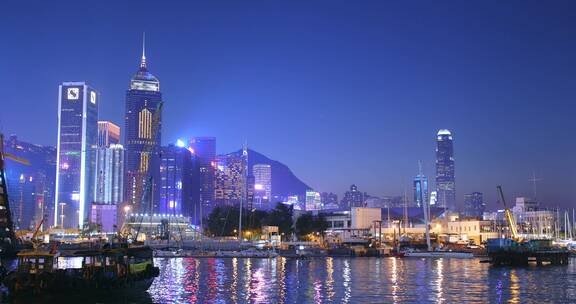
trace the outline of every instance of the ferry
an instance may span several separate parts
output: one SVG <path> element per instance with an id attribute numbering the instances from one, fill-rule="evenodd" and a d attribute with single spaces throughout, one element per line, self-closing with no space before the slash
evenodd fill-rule
<path id="1" fill-rule="evenodd" d="M 126 247 L 118 248 L 106 248 L 97 250 L 76 252 L 75 257 L 82 257 L 82 268 L 58 268 L 59 253 L 53 250 L 49 251 L 36 249 L 31 251 L 21 252 L 17 254 L 18 264 L 16 269 L 8 274 L 4 280 L 4 284 L 12 296 L 28 295 L 59 294 L 69 293 L 72 289 L 75 293 L 91 294 L 96 293 L 134 293 L 145 292 L 152 284 L 154 280 L 159 274 L 159 268 L 153 265 L 152 251 L 148 246 Z"/>

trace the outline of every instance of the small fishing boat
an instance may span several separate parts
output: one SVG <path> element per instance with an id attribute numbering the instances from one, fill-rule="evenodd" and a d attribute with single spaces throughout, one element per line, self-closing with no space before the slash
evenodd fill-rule
<path id="1" fill-rule="evenodd" d="M 134 293 L 145 292 L 151 285 L 155 277 L 159 275 L 159 268 L 153 265 L 152 251 L 148 246 L 130 247 L 125 246 L 118 248 L 107 248 L 96 250 L 76 252 L 74 256 L 82 259 L 81 268 L 58 268 L 59 253 L 53 250 L 49 251 L 36 249 L 35 250 L 18 253 L 18 265 L 16 269 L 8 274 L 4 280 L 5 285 L 13 296 L 25 295 L 62 294 L 71 292 L 88 294 L 97 293 Z"/>

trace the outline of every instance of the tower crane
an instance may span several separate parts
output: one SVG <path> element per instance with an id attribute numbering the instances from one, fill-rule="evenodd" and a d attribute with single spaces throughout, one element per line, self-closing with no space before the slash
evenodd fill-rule
<path id="1" fill-rule="evenodd" d="M 499 184 L 497 187 L 498 191 L 503 204 L 505 208 L 505 216 L 507 220 L 511 232 L 512 238 L 513 240 L 518 242 L 522 241 L 522 238 L 518 235 L 516 223 L 513 216 L 511 211 L 506 204 L 506 203 L 502 188 Z"/>

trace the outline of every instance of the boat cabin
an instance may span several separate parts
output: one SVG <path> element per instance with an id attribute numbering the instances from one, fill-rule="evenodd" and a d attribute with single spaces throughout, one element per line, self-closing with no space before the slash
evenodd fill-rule
<path id="1" fill-rule="evenodd" d="M 21 272 L 33 274 L 44 272 L 52 272 L 56 270 L 57 266 L 58 254 L 49 252 L 39 251 L 31 251 L 27 252 L 22 252 L 17 254 L 18 262 L 18 272 Z"/>

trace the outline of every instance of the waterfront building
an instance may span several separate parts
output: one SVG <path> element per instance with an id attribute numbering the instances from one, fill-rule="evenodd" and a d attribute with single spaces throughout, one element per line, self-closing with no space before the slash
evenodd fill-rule
<path id="1" fill-rule="evenodd" d="M 158 214 L 172 214 L 170 215 L 181 214 L 192 215 L 194 207 L 193 205 L 192 188 L 197 186 L 193 184 L 194 179 L 193 174 L 193 155 L 191 150 L 181 146 L 176 146 L 172 144 L 161 148 L 160 183 L 160 200 Z"/>
<path id="2" fill-rule="evenodd" d="M 133 207 L 133 211 L 152 212 L 158 208 L 159 195 L 158 190 L 160 163 L 159 155 L 161 139 L 161 127 L 162 123 L 161 114 L 156 112 L 161 110 L 162 97 L 159 80 L 152 74 L 148 70 L 144 46 L 139 69 L 132 78 L 126 94 L 124 139 L 125 157 L 125 198 Z M 142 193 L 149 176 L 152 176 L 152 202 L 147 202 L 141 205 Z M 154 125 L 154 117 L 158 117 L 157 125 Z"/>
<path id="3" fill-rule="evenodd" d="M 463 216 L 466 218 L 481 218 L 485 210 L 486 205 L 483 200 L 483 194 L 479 192 L 474 192 L 469 194 L 465 194 L 464 199 L 464 205 Z"/>
<path id="4" fill-rule="evenodd" d="M 58 111 L 57 165 L 55 198 L 54 203 L 54 223 L 58 226 L 64 228 L 81 228 L 88 218 L 90 205 L 94 192 L 96 149 L 98 141 L 98 93 L 84 82 L 64 82 L 59 87 Z"/>
<path id="5" fill-rule="evenodd" d="M 436 206 L 437 202 L 437 192 L 435 191 L 431 191 L 430 194 L 430 200 L 429 202 L 430 206 Z"/>
<path id="6" fill-rule="evenodd" d="M 90 218 L 90 222 L 97 225 L 100 232 L 107 233 L 112 233 L 116 232 L 117 228 L 117 206 L 113 204 L 105 204 L 93 203 L 91 206 Z"/>
<path id="7" fill-rule="evenodd" d="M 113 144 L 120 144 L 120 127 L 113 123 L 109 121 L 98 121 L 98 148 L 104 147 L 108 147 Z"/>
<path id="8" fill-rule="evenodd" d="M 4 149 L 8 153 L 29 161 L 31 165 L 24 165 L 7 159 L 5 171 L 8 190 L 11 194 L 9 197 L 9 202 L 11 207 L 12 217 L 17 229 L 30 229 L 36 227 L 44 217 L 44 223 L 41 228 L 52 226 L 56 172 L 56 148 L 51 146 L 43 146 L 33 144 L 19 140 L 14 134 L 4 141 Z"/>
<path id="9" fill-rule="evenodd" d="M 270 164 L 255 164 L 252 169 L 253 174 L 255 179 L 255 198 L 256 206 L 266 209 L 272 200 L 272 170 Z"/>
<path id="10" fill-rule="evenodd" d="M 101 147 L 97 149 L 96 174 L 93 201 L 98 204 L 107 204 L 118 205 L 124 202 L 124 149 L 122 145 L 118 144 L 112 144 L 107 147 Z"/>
<path id="11" fill-rule="evenodd" d="M 454 156 L 453 145 L 453 137 L 450 131 L 446 129 L 440 129 L 437 134 L 436 161 L 436 181 L 437 203 L 438 207 L 450 210 L 455 212 L 456 205 L 455 182 Z"/>
<path id="12" fill-rule="evenodd" d="M 200 204 L 202 209 L 201 211 L 204 216 L 210 213 L 213 207 L 215 190 L 216 156 L 216 137 L 194 137 L 190 139 L 189 144 L 196 156 L 199 173 L 199 190 Z"/>
<path id="13" fill-rule="evenodd" d="M 413 184 L 414 198 L 413 202 L 415 207 L 422 207 L 424 202 L 427 202 L 429 198 L 428 191 L 428 178 L 422 174 L 418 174 L 414 179 Z"/>
<path id="14" fill-rule="evenodd" d="M 319 193 L 315 191 L 308 190 L 306 193 L 305 210 L 308 211 L 318 211 L 322 209 L 322 205 L 321 200 L 320 193 Z"/>
<path id="15" fill-rule="evenodd" d="M 366 194 L 359 191 L 356 185 L 355 184 L 351 185 L 351 186 L 349 191 L 345 192 L 344 196 L 341 202 L 341 208 L 345 209 L 349 209 L 353 207 L 360 207 L 364 206 L 364 202 Z"/>

